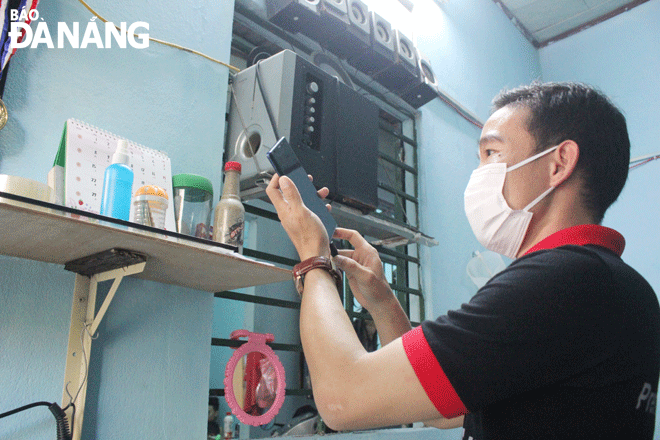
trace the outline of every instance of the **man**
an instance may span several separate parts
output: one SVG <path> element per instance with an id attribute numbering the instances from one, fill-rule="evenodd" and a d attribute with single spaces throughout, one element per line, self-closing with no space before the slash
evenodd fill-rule
<path id="1" fill-rule="evenodd" d="M 208 418 L 207 437 L 210 439 L 215 439 L 220 433 L 220 428 L 218 423 L 219 407 L 219 401 L 218 397 L 212 396 L 209 397 L 208 414 Z"/>
<path id="2" fill-rule="evenodd" d="M 372 354 L 362 350 L 336 292 L 333 278 L 329 270 L 315 269 L 305 273 L 300 318 L 301 339 L 310 371 L 316 404 L 325 422 L 335 430 L 360 429 L 424 421 L 429 425 L 448 428 L 464 425 L 464 440 L 605 438 L 652 439 L 660 359 L 660 309 L 655 293 L 640 275 L 620 260 L 625 241 L 617 232 L 599 225 L 607 208 L 616 200 L 627 178 L 630 149 L 625 119 L 604 95 L 583 84 L 537 84 L 502 93 L 494 101 L 494 111 L 484 126 L 479 143 L 480 164 L 471 177 L 465 192 L 465 212 L 476 236 L 485 247 L 515 258 L 509 267 L 494 277 L 459 309 L 413 329 L 385 279 L 377 253 L 357 232 L 338 228 L 335 237 L 348 240 L 355 248 L 336 256 L 337 265 L 344 270 L 356 298 L 373 315 L 383 347 Z M 267 191 L 302 261 L 315 256 L 330 257 L 328 239 L 317 217 L 304 207 L 290 178 L 274 176 Z"/>

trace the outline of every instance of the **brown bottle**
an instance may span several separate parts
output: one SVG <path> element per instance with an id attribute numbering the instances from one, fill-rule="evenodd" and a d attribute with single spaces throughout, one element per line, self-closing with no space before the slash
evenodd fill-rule
<path id="1" fill-rule="evenodd" d="M 215 207 L 213 227 L 213 240 L 222 243 L 238 247 L 240 253 L 242 253 L 245 210 L 241 202 L 239 192 L 239 181 L 241 170 L 241 163 L 230 161 L 225 164 L 225 177 L 221 199 Z"/>

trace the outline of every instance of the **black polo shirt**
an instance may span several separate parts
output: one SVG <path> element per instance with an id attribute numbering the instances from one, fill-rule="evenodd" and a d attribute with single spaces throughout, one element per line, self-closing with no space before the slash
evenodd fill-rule
<path id="1" fill-rule="evenodd" d="M 597 225 L 581 225 L 561 231 L 545 239 L 490 280 L 466 305 L 433 321 L 426 321 L 403 337 L 404 347 L 414 369 L 429 397 L 445 418 L 466 414 L 464 440 L 517 439 L 598 439 L 606 436 L 623 439 L 652 439 L 655 422 L 656 398 L 660 365 L 660 309 L 656 295 L 648 283 L 620 258 L 625 242 L 616 231 Z"/>

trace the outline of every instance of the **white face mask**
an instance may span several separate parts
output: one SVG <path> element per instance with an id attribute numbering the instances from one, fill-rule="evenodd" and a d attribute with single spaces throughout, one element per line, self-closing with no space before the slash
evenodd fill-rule
<path id="1" fill-rule="evenodd" d="M 529 163 L 555 150 L 559 146 L 555 146 L 526 159 L 508 168 L 505 163 L 494 163 L 481 166 L 473 171 L 464 194 L 465 211 L 472 229 L 478 241 L 488 249 L 506 256 L 515 260 L 534 213 L 528 211 L 550 193 L 554 187 L 548 189 L 521 210 L 513 210 L 507 203 L 503 194 L 503 188 L 507 172 L 511 171 Z"/>

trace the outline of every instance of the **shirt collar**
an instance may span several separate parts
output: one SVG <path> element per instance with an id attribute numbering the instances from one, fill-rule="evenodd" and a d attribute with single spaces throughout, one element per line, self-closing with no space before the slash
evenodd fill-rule
<path id="1" fill-rule="evenodd" d="M 621 256 L 625 247 L 625 239 L 620 233 L 612 229 L 600 225 L 590 224 L 578 225 L 561 230 L 543 239 L 526 252 L 524 255 L 537 251 L 551 249 L 566 245 L 596 245 L 607 248 L 619 256 Z"/>

